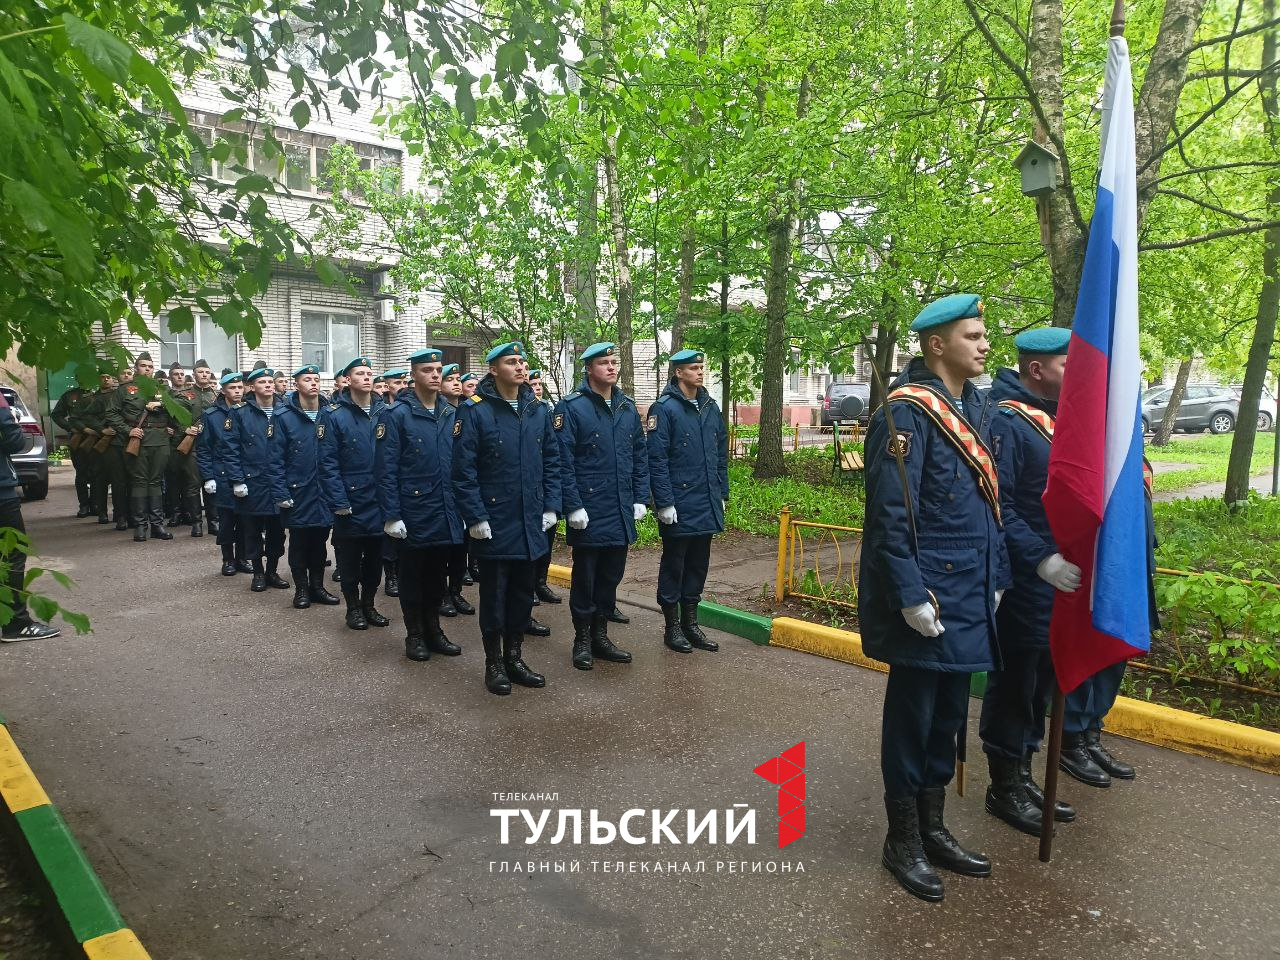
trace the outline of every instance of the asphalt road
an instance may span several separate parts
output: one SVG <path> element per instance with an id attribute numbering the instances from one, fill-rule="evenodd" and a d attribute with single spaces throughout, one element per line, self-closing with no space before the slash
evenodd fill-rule
<path id="1" fill-rule="evenodd" d="M 614 637 L 637 656 L 633 666 L 572 670 L 566 607 L 539 608 L 555 635 L 526 643 L 526 659 L 548 675 L 548 688 L 499 699 L 485 693 L 475 619 L 453 620 L 447 632 L 466 649 L 462 658 L 415 664 L 403 659 L 399 624 L 361 634 L 344 629 L 339 607 L 292 611 L 286 592 L 250 593 L 247 577 L 220 578 L 211 539 L 135 544 L 122 534 L 71 518 L 65 473 L 45 504 L 29 505 L 26 518 L 46 562 L 68 571 L 80 584 L 70 603 L 93 616 L 93 636 L 0 646 L 0 710 L 129 921 L 156 959 L 241 960 L 245 958 L 644 957 L 897 957 L 939 954 L 949 958 L 1280 957 L 1280 778 L 1121 740 L 1112 747 L 1140 769 L 1139 780 L 1103 791 L 1068 785 L 1081 819 L 1059 829 L 1054 863 L 1039 864 L 1035 844 L 982 812 L 982 772 L 972 769 L 970 796 L 948 801 L 952 830 L 996 861 L 991 880 L 948 879 L 946 903 L 928 906 L 900 891 L 878 864 L 883 825 L 877 757 L 882 676 L 846 665 L 720 635 L 721 653 L 680 656 L 661 647 L 659 617 L 640 607 Z M 500 845 L 491 807 L 596 808 L 615 822 L 628 808 L 724 810 L 741 802 L 757 809 L 757 844 L 600 846 L 541 843 Z M 807 744 L 807 833 L 784 850 L 776 847 L 775 791 L 752 768 L 802 739 Z M 591 862 L 628 862 L 707 862 L 707 873 L 593 873 Z M 491 862 L 580 862 L 580 873 L 501 873 Z M 716 872 L 729 862 L 790 863 L 791 873 Z M 552 804 L 494 802 L 494 792 L 557 793 Z"/>

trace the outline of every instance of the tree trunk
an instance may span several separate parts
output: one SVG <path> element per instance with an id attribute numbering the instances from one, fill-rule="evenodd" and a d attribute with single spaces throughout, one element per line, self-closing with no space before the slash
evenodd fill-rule
<path id="1" fill-rule="evenodd" d="M 1193 363 L 1193 358 L 1181 360 L 1179 366 L 1174 385 L 1170 393 L 1166 409 L 1152 441 L 1153 446 L 1162 447 L 1168 444 L 1175 425 L 1177 412 L 1183 399 Z"/>
<path id="2" fill-rule="evenodd" d="M 1273 227 L 1265 232 L 1263 259 L 1263 282 L 1258 305 L 1254 335 L 1247 362 L 1228 466 L 1224 499 L 1230 506 L 1247 498 L 1250 487 L 1251 464 L 1257 429 L 1258 403 L 1267 375 L 1280 309 L 1280 228 Z M 1280 49 L 1280 29 L 1274 26 L 1265 31 L 1260 67 L 1265 70 L 1260 82 L 1266 130 L 1274 151 L 1280 152 L 1280 94 L 1277 89 L 1277 71 L 1266 69 L 1276 62 Z M 1280 219 L 1280 177 L 1273 173 L 1268 195 L 1268 211 L 1271 219 Z M 1263 22 L 1276 19 L 1278 0 L 1265 0 L 1263 7 Z"/>
<path id="3" fill-rule="evenodd" d="M 786 476 L 782 439 L 783 386 L 788 349 L 786 326 L 791 282 L 792 236 L 796 225 L 800 186 L 798 177 L 792 176 L 777 201 L 766 228 L 768 240 L 769 264 L 766 279 L 766 330 L 761 392 L 760 424 L 757 456 L 753 474 L 757 479 L 771 479 Z M 807 111 L 810 94 L 810 71 L 806 70 L 801 79 L 797 103 L 797 118 L 803 118 Z"/>
<path id="4" fill-rule="evenodd" d="M 675 353 L 683 348 L 684 336 L 691 314 L 696 262 L 696 211 L 685 211 L 681 236 L 679 266 L 679 284 L 678 299 L 671 334 L 671 352 Z M 694 137 L 687 137 L 684 143 L 683 171 L 684 179 L 684 192 L 688 195 L 694 176 Z M 699 59 L 705 56 L 708 43 L 705 4 L 700 1 L 697 5 L 697 25 L 696 48 Z M 696 102 L 691 101 L 689 112 L 690 126 L 696 128 L 702 123 L 701 112 Z"/>
<path id="5" fill-rule="evenodd" d="M 733 353 L 730 343 L 730 323 L 729 300 L 731 281 L 729 270 L 728 237 L 728 219 L 727 214 L 722 213 L 720 239 L 720 320 L 721 346 L 720 372 L 722 407 L 722 417 L 727 432 L 733 422 L 731 409 L 733 396 L 731 358 Z"/>
<path id="6" fill-rule="evenodd" d="M 633 295 L 628 231 L 621 195 L 618 171 L 618 145 L 616 135 L 606 133 L 603 157 L 613 239 L 616 278 L 617 334 L 621 365 L 619 381 L 622 391 L 634 396 L 633 337 L 632 327 Z M 603 48 L 607 51 L 613 51 L 613 29 L 611 15 L 610 0 L 601 0 L 601 33 Z M 617 86 L 615 81 L 607 81 L 606 86 Z"/>
<path id="7" fill-rule="evenodd" d="M 577 254 L 575 266 L 574 284 L 576 335 L 595 337 L 598 332 L 599 311 L 598 302 L 598 188 L 599 162 L 593 159 L 583 175 L 577 215 Z"/>

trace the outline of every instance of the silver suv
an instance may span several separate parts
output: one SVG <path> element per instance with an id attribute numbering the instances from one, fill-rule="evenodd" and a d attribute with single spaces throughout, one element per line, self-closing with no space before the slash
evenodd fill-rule
<path id="1" fill-rule="evenodd" d="M 47 497 L 49 486 L 49 451 L 47 439 L 38 420 L 30 411 L 15 390 L 8 386 L 0 385 L 0 389 L 12 409 L 24 436 L 24 446 L 22 451 L 9 455 L 27 501 L 42 500 Z"/>

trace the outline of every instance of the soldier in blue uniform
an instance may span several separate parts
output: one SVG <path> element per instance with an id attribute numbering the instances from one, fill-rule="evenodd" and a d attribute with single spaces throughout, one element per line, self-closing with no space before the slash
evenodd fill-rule
<path id="1" fill-rule="evenodd" d="M 213 497 L 218 514 L 217 542 L 220 547 L 223 561 L 221 572 L 224 576 L 233 576 L 239 572 L 252 572 L 252 567 L 245 558 L 244 533 L 236 508 L 227 462 L 229 451 L 228 437 L 235 429 L 234 411 L 241 405 L 244 388 L 243 375 L 237 371 L 227 371 L 219 380 L 220 393 L 216 401 L 202 412 L 203 426 L 196 445 L 197 461 L 204 481 L 203 490 Z"/>
<path id="2" fill-rule="evenodd" d="M 447 566 L 447 590 L 440 607 L 440 616 L 475 615 L 475 609 L 462 594 L 462 589 L 474 582 L 468 572 L 468 537 L 463 535 L 462 542 L 449 547 Z M 459 365 L 455 363 L 442 366 L 441 396 L 457 410 L 464 399 Z M 453 491 L 450 484 L 450 496 Z"/>
<path id="3" fill-rule="evenodd" d="M 991 874 L 990 860 L 961 847 L 943 823 L 943 800 L 956 768 L 958 740 L 964 733 L 971 673 L 996 667 L 995 618 L 1003 590 L 1011 584 L 1000 522 L 998 480 L 988 444 L 993 405 L 967 381 L 982 373 L 989 348 L 980 297 L 958 293 L 930 304 L 913 321 L 923 352 L 892 385 L 888 402 L 894 423 L 891 432 L 883 407 L 872 416 L 866 440 L 866 517 L 859 576 L 859 615 L 865 654 L 889 664 L 882 725 L 881 762 L 889 827 L 881 861 L 905 889 L 928 902 L 943 899 L 943 885 L 934 865 L 976 878 Z"/>
<path id="4" fill-rule="evenodd" d="M 285 490 L 282 465 L 274 435 L 274 372 L 266 368 L 255 368 L 247 377 L 248 388 L 252 391 L 247 400 L 233 411 L 234 429 L 227 433 L 225 462 L 238 514 L 244 527 L 246 554 L 253 571 L 251 590 L 263 593 L 267 588 L 288 589 L 289 583 L 278 575 L 278 563 L 284 553 L 285 537 L 281 511 L 294 505 Z"/>
<path id="5" fill-rule="evenodd" d="M 1041 499 L 1046 485 L 1051 441 L 1071 333 L 1067 328 L 1039 328 L 1017 335 L 1018 370 L 1000 369 L 988 396 L 997 406 L 991 429 L 992 445 L 998 467 L 1003 526 L 1014 582 L 996 614 L 1002 669 L 989 673 L 982 708 L 980 732 L 992 779 L 986 794 L 986 810 L 1022 832 L 1039 836 L 1044 795 L 1030 773 L 1032 758 L 1044 739 L 1045 714 L 1056 684 L 1049 648 L 1049 626 L 1055 590 L 1072 592 L 1080 586 L 1080 571 L 1057 551 Z M 1075 809 L 1060 800 L 1054 814 L 1057 822 L 1074 821 Z"/>
<path id="6" fill-rule="evenodd" d="M 373 370 L 368 356 L 351 359 L 341 372 L 349 380 L 346 389 L 321 411 L 316 425 L 320 453 L 319 470 L 323 497 L 334 518 L 333 537 L 342 592 L 347 604 L 346 624 L 357 631 L 390 624 L 374 605 L 381 578 L 383 519 L 374 476 L 375 440 L 382 403 L 373 393 Z"/>
<path id="7" fill-rule="evenodd" d="M 383 373 L 383 379 L 386 386 L 386 401 L 390 403 L 399 397 L 400 393 L 406 389 L 410 371 L 406 368 L 394 368 Z"/>
<path id="8" fill-rule="evenodd" d="M 481 574 L 479 619 L 486 660 L 485 685 L 492 694 L 509 695 L 512 683 L 530 687 L 544 687 L 546 678 L 530 670 L 522 658 L 522 635 L 532 610 L 535 564 L 547 550 L 546 533 L 557 521 L 561 503 L 560 454 L 550 414 L 528 385 L 524 346 L 517 341 L 496 346 L 486 357 L 490 369 L 473 395 L 462 405 L 455 426 L 452 475 L 455 502 L 472 540 L 470 547 L 478 559 Z"/>
<path id="9" fill-rule="evenodd" d="M 557 528 L 553 527 L 547 532 L 548 552 L 538 563 L 535 576 L 534 606 L 544 603 L 561 604 L 563 598 L 550 589 L 547 582 L 552 553 L 557 537 Z M 537 400 L 545 406 L 549 412 L 554 410 L 554 405 L 546 396 L 543 381 L 543 373 L 541 369 L 530 369 L 529 374 L 529 384 Z M 548 636 L 552 631 L 531 616 L 530 625 L 526 627 L 525 633 L 536 636 Z"/>
<path id="10" fill-rule="evenodd" d="M 324 572 L 327 556 L 327 544 L 333 517 L 321 494 L 318 463 L 317 423 L 322 404 L 319 366 L 306 364 L 292 373 L 295 387 L 287 402 L 277 408 L 274 418 L 274 434 L 277 456 L 280 460 L 285 490 L 282 499 L 292 501 L 292 506 L 284 513 L 284 524 L 288 531 L 288 563 L 294 579 L 295 595 L 292 605 L 299 610 L 309 608 L 313 602 L 325 605 L 336 605 L 341 602 L 324 587 Z"/>
<path id="11" fill-rule="evenodd" d="M 400 596 L 399 574 L 400 540 L 384 534 L 382 543 L 383 591 L 387 597 L 396 598 Z M 404 371 L 393 369 L 375 377 L 375 395 L 382 398 L 384 414 L 395 406 L 398 391 L 397 382 L 402 388 Z"/>
<path id="12" fill-rule="evenodd" d="M 563 509 L 573 555 L 570 607 L 575 632 L 571 660 L 576 669 L 592 670 L 594 658 L 621 663 L 631 663 L 631 654 L 617 648 L 607 635 L 608 615 L 615 607 L 617 589 L 625 570 L 628 546 L 636 541 L 636 522 L 646 514 L 649 488 L 645 434 L 633 400 L 617 388 L 620 365 L 615 345 L 607 342 L 590 345 L 582 355 L 584 379 L 581 385 L 558 404 L 552 423 L 560 442 Z"/>
<path id="13" fill-rule="evenodd" d="M 719 645 L 705 635 L 698 624 L 697 613 L 709 566 L 711 538 L 724 530 L 724 513 L 729 495 L 727 437 L 719 407 L 704 388 L 704 353 L 686 348 L 671 357 L 672 372 L 667 387 L 649 411 L 647 425 L 647 452 L 652 493 L 662 544 L 656 596 L 665 620 L 664 645 L 677 652 L 688 653 L 694 648 L 715 652 Z"/>
<path id="14" fill-rule="evenodd" d="M 453 547 L 462 541 L 465 530 L 454 506 L 451 482 L 453 435 L 457 409 L 440 395 L 442 352 L 429 347 L 409 357 L 412 386 L 401 391 L 395 403 L 382 412 L 377 433 L 375 472 L 386 535 L 398 544 L 401 569 L 400 602 L 406 629 L 405 647 L 408 660 L 427 661 L 433 652 L 448 656 L 459 656 L 463 650 L 445 636 L 440 626 L 440 606 L 446 592 L 448 560 Z"/>

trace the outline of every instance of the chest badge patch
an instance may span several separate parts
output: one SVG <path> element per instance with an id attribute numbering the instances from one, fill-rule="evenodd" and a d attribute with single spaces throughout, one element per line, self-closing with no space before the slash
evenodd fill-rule
<path id="1" fill-rule="evenodd" d="M 224 430 L 231 430 L 233 425 L 232 419 L 229 417 L 227 417 L 224 422 Z"/>
<path id="2" fill-rule="evenodd" d="M 646 431 L 652 431 L 656 429 L 657 423 L 657 418 L 656 414 L 652 414 L 647 418 L 646 427 Z"/>
<path id="3" fill-rule="evenodd" d="M 377 439 L 381 439 L 385 437 L 386 431 L 386 425 L 382 423 L 379 423 L 376 428 L 375 434 Z"/>
<path id="4" fill-rule="evenodd" d="M 455 437 L 459 436 L 462 431 L 462 420 L 456 420 L 453 427 L 452 434 Z"/>
<path id="5" fill-rule="evenodd" d="M 553 428 L 558 431 L 562 429 L 564 419 L 563 414 L 555 414 L 553 417 Z"/>
<path id="6" fill-rule="evenodd" d="M 269 423 L 267 427 L 266 435 L 267 439 L 273 437 L 273 424 Z"/>
<path id="7" fill-rule="evenodd" d="M 318 424 L 316 429 L 317 431 L 317 439 L 323 439 L 325 435 L 325 424 Z"/>
<path id="8" fill-rule="evenodd" d="M 899 432 L 896 438 L 890 437 L 886 445 L 886 452 L 887 456 L 895 458 L 900 455 L 904 458 L 909 457 L 912 438 L 911 432 Z"/>

